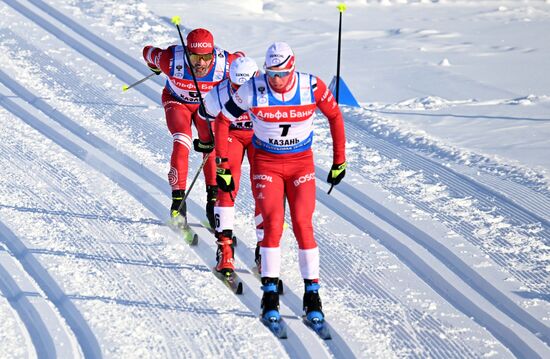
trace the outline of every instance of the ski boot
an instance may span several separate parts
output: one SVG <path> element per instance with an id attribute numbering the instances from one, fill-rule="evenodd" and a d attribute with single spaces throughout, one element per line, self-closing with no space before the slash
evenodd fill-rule
<path id="1" fill-rule="evenodd" d="M 185 228 L 187 224 L 186 211 L 186 203 L 182 201 L 185 196 L 185 190 L 173 190 L 172 193 L 172 202 L 170 214 L 171 222 L 175 225 L 181 228 Z"/>
<path id="2" fill-rule="evenodd" d="M 214 213 L 214 209 L 215 203 L 217 199 L 218 186 L 214 185 L 207 185 L 206 188 L 207 196 L 206 211 L 206 215 L 210 226 L 212 230 L 215 230 L 216 226 L 215 218 Z"/>
<path id="3" fill-rule="evenodd" d="M 305 291 L 303 299 L 303 307 L 307 320 L 312 323 L 322 323 L 324 320 L 324 315 L 322 311 L 322 305 L 320 297 L 318 292 L 320 287 L 318 280 L 310 280 L 304 279 L 305 287 Z"/>
<path id="4" fill-rule="evenodd" d="M 305 314 L 303 318 L 305 324 L 313 329 L 323 340 L 331 340 L 331 333 L 329 328 L 325 321 L 324 315 L 322 311 L 322 307 L 321 300 L 318 293 L 320 286 L 317 279 L 313 280 L 308 280 L 304 280 L 305 286 L 305 291 L 303 299 L 303 307 Z"/>
<path id="5" fill-rule="evenodd" d="M 232 236 L 232 230 L 224 230 L 221 234 L 217 234 L 217 241 L 218 247 L 216 255 L 216 262 L 217 260 L 216 270 L 226 276 L 229 276 L 235 270 L 234 263 L 234 252 Z"/>
<path id="6" fill-rule="evenodd" d="M 277 289 L 278 278 L 262 277 L 261 281 L 263 285 L 262 289 L 264 293 L 261 301 L 262 319 L 267 322 L 279 322 L 281 318 L 279 311 L 279 295 Z"/>
<path id="7" fill-rule="evenodd" d="M 283 339 L 287 338 L 286 325 L 284 321 L 283 321 L 279 312 L 279 294 L 277 290 L 278 284 L 278 278 L 262 277 L 262 289 L 264 293 L 261 302 L 261 310 L 262 308 L 261 319 L 262 323 L 267 326 L 272 333 L 279 338 Z"/>

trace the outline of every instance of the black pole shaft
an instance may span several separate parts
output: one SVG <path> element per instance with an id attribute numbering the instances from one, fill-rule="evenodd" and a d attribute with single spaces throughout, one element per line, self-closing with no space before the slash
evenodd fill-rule
<path id="1" fill-rule="evenodd" d="M 341 47 L 341 40 L 342 20 L 342 11 L 340 11 L 339 20 L 338 44 L 337 63 L 336 88 L 335 86 L 336 92 L 336 102 L 339 103 L 339 93 L 340 67 Z"/>

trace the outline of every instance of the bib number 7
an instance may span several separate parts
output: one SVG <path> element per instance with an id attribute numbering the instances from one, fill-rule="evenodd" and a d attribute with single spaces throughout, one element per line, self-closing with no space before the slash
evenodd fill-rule
<path id="1" fill-rule="evenodd" d="M 280 124 L 279 127 L 283 129 L 282 132 L 281 137 L 284 137 L 288 135 L 289 130 L 291 126 L 290 124 Z"/>

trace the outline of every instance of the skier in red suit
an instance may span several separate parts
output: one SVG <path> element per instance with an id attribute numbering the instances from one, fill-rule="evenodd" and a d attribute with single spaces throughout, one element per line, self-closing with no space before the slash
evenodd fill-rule
<path id="1" fill-rule="evenodd" d="M 149 46 L 144 47 L 143 56 L 150 69 L 157 74 L 164 73 L 168 79 L 162 93 L 162 103 L 164 107 L 167 125 L 173 139 L 173 146 L 168 177 L 172 192 L 171 216 L 173 221 L 186 223 L 186 206 L 184 202 L 180 211 L 178 209 L 184 197 L 187 185 L 188 165 L 188 159 L 192 141 L 191 123 L 196 120 L 199 106 L 199 97 L 190 71 L 193 70 L 202 96 L 212 89 L 215 85 L 229 76 L 229 66 L 234 59 L 243 55 L 242 53 L 231 54 L 224 50 L 215 46 L 212 34 L 206 29 L 199 28 L 190 32 L 187 36 L 187 48 L 190 59 L 190 65 L 187 61 L 182 45 L 172 45 L 165 49 Z M 213 209 L 217 194 L 215 167 L 214 157 L 209 159 L 204 168 L 207 196 L 206 212 L 209 222 L 214 225 Z M 195 141 L 195 147 L 199 144 Z"/>
<path id="2" fill-rule="evenodd" d="M 295 57 L 290 45 L 277 41 L 268 48 L 264 64 L 265 74 L 251 79 L 240 87 L 225 105 L 215 122 L 215 142 L 217 170 L 217 182 L 221 191 L 232 191 L 234 187 L 227 151 L 227 137 L 230 124 L 247 111 L 252 121 L 254 133 L 252 141 L 255 148 L 252 166 L 255 194 L 264 222 L 264 237 L 260 247 L 262 287 L 264 292 L 262 300 L 262 316 L 266 321 L 280 320 L 277 286 L 280 270 L 280 241 L 283 229 L 284 213 L 284 198 L 288 200 L 294 233 L 298 242 L 299 250 L 298 256 L 301 274 L 305 282 L 304 309 L 309 320 L 324 321 L 319 294 L 319 251 L 313 233 L 312 218 L 315 206 L 315 174 L 313 156 L 311 148 L 313 133 L 314 112 L 317 108 L 328 118 L 333 144 L 333 164 L 327 180 L 330 184 L 337 185 L 345 175 L 346 162 L 345 155 L 345 135 L 343 117 L 333 95 L 322 80 L 315 76 L 295 71 Z"/>

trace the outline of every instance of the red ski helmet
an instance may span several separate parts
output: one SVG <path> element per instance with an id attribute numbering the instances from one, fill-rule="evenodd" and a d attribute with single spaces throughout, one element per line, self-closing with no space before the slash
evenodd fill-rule
<path id="1" fill-rule="evenodd" d="M 191 31 L 187 36 L 187 47 L 190 53 L 203 54 L 212 53 L 214 49 L 214 44 L 213 35 L 207 30 L 202 28 L 198 28 Z"/>

